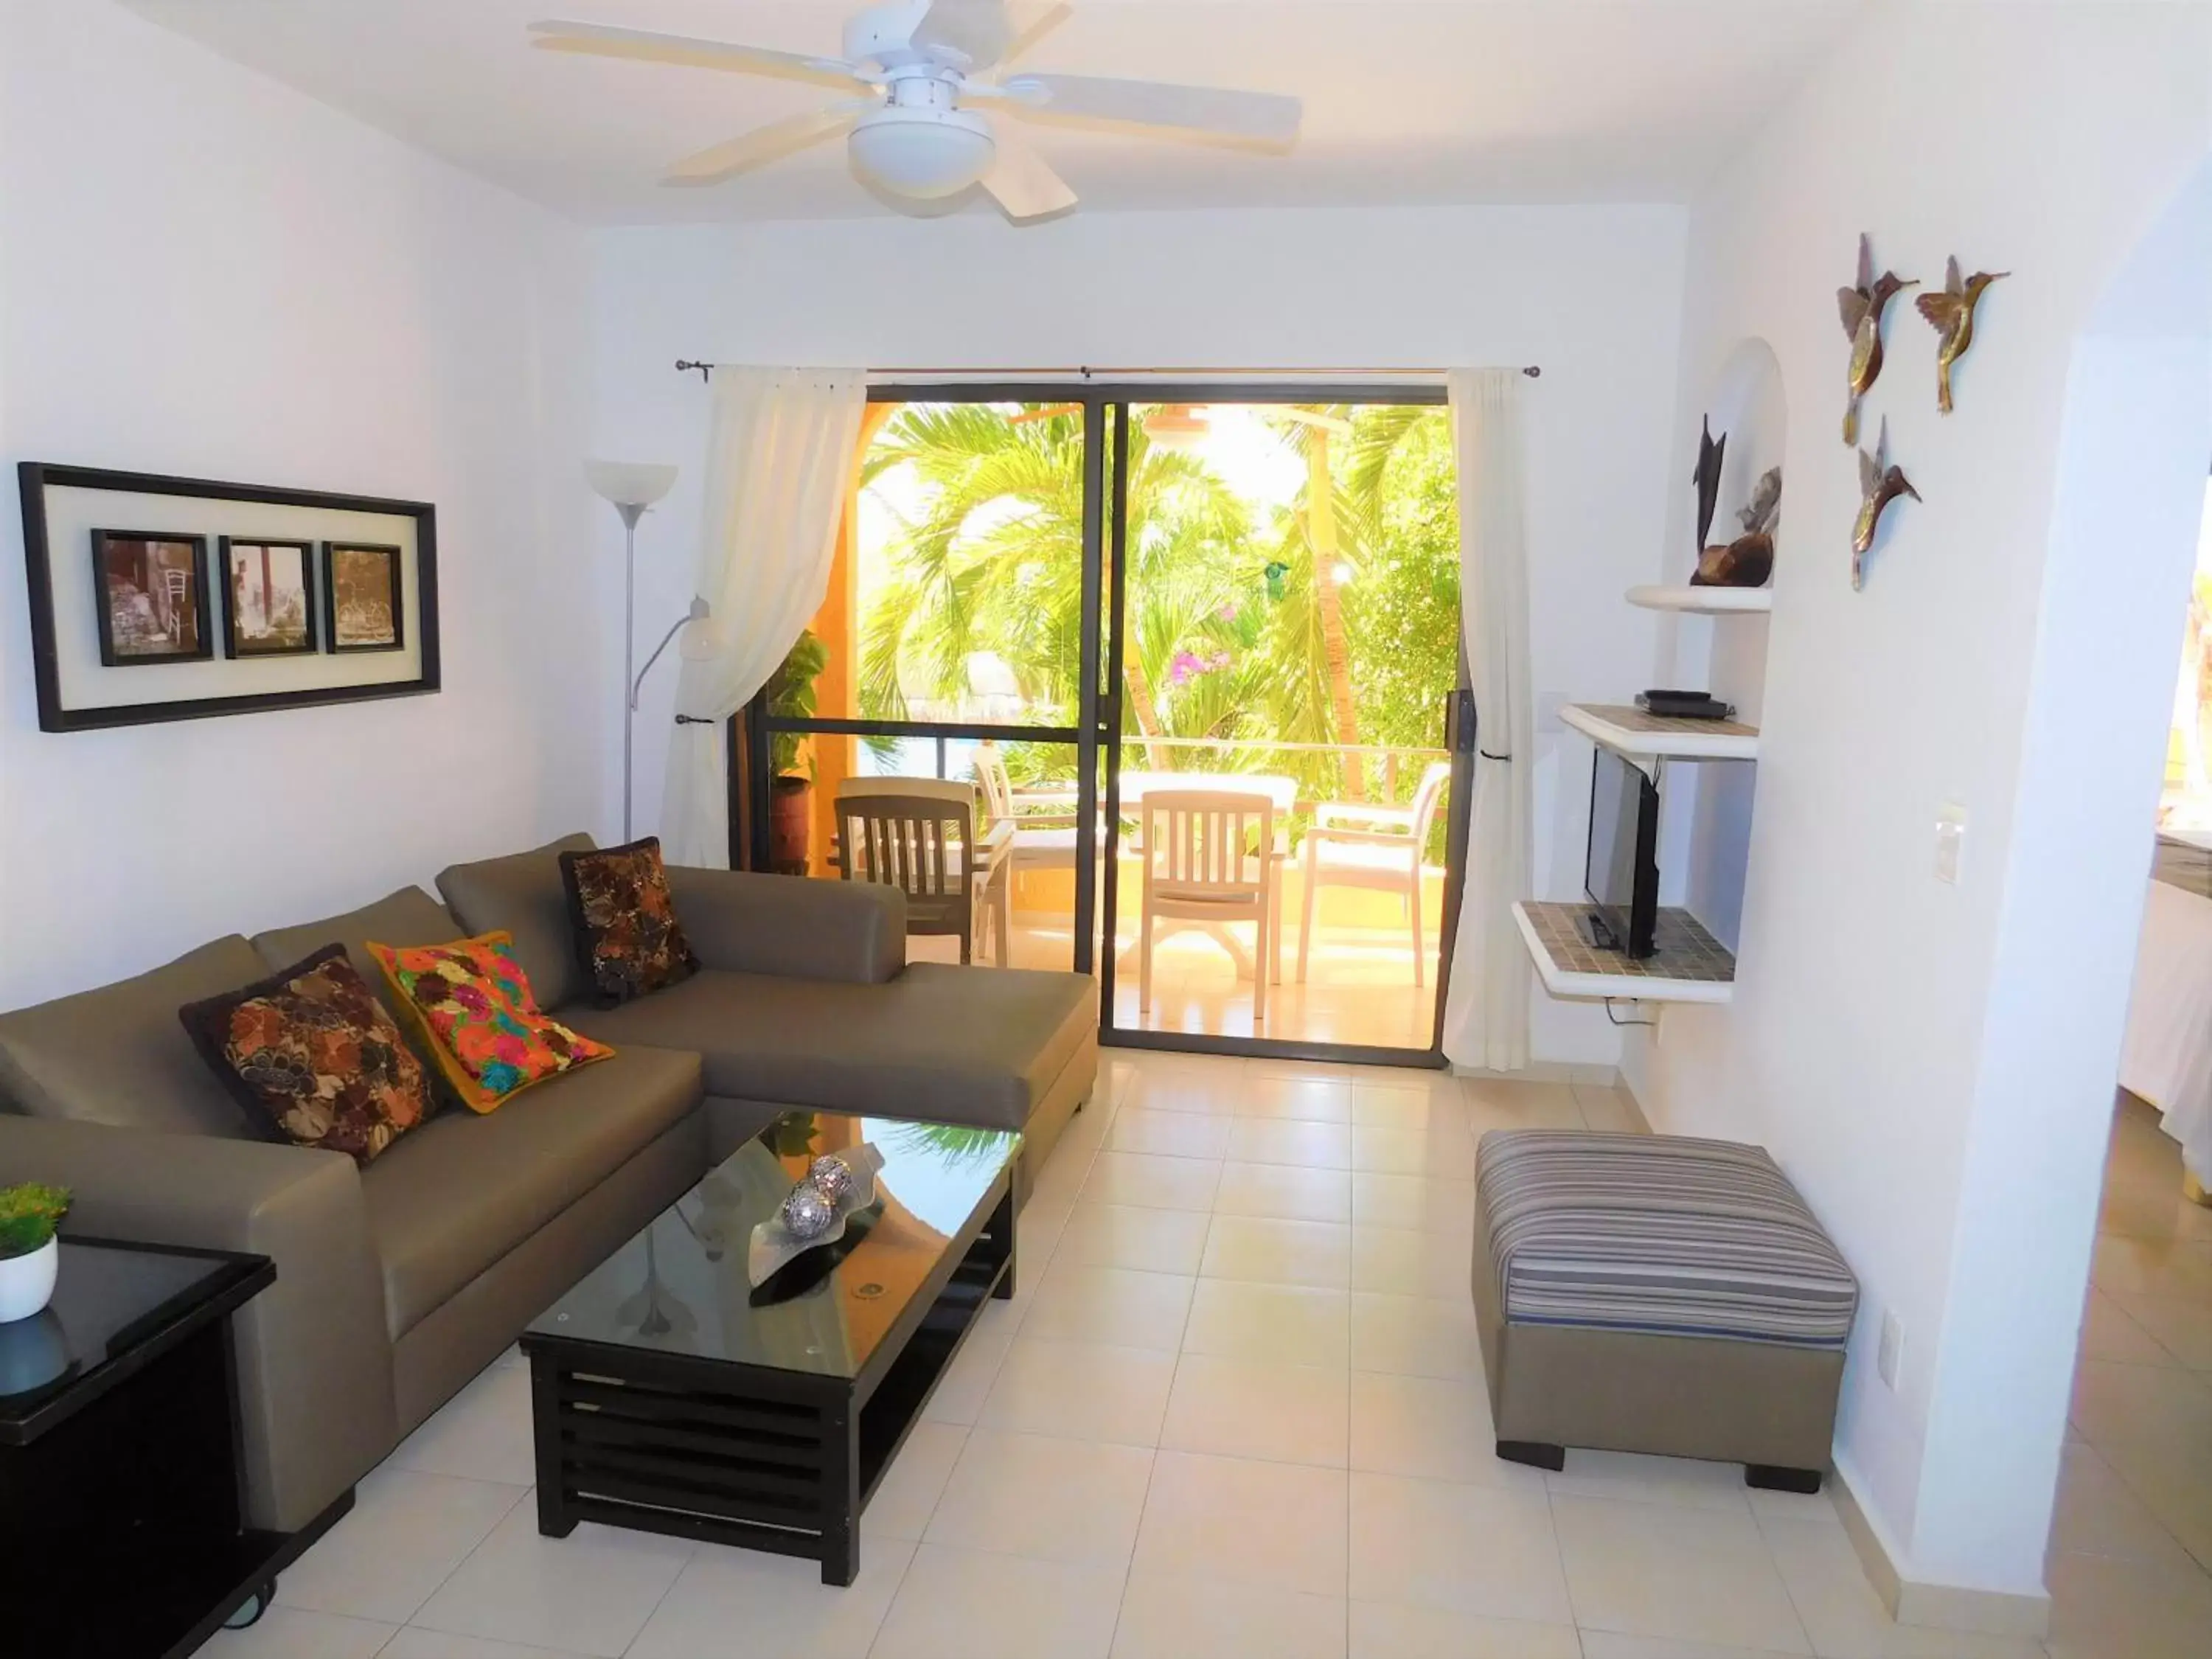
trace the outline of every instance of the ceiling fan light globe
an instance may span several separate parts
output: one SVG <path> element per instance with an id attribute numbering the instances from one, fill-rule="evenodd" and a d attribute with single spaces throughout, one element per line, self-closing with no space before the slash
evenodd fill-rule
<path id="1" fill-rule="evenodd" d="M 848 138 L 848 157 L 854 171 L 864 181 L 899 197 L 925 200 L 952 196 L 976 183 L 992 167 L 997 151 L 988 119 L 960 110 L 890 106 L 862 118 Z"/>

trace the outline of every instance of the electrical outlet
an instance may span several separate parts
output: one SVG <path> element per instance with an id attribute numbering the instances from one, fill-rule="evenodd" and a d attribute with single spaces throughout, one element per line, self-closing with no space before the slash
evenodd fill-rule
<path id="1" fill-rule="evenodd" d="M 1893 1311 L 1887 1311 L 1883 1316 L 1878 1353 L 1878 1372 L 1882 1382 L 1893 1392 L 1899 1390 L 1905 1339 L 1901 1322 Z"/>

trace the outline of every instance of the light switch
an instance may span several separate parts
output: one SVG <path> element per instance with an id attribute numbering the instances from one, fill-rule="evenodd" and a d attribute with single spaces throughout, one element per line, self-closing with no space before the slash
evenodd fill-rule
<path id="1" fill-rule="evenodd" d="M 1934 873 L 1938 882 L 1955 885 L 1959 882 L 1964 837 L 1967 825 L 1967 811 L 1964 805 L 1955 802 L 1946 802 L 1940 806 L 1936 817 L 1936 837 Z"/>

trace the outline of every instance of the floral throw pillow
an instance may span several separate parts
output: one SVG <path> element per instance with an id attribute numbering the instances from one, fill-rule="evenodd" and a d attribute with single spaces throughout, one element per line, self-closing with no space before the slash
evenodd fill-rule
<path id="1" fill-rule="evenodd" d="M 412 1029 L 453 1091 L 472 1111 L 487 1114 L 526 1087 L 616 1053 L 543 1014 L 513 949 L 511 935 L 502 930 L 436 946 L 396 948 L 371 941 L 367 946 L 393 988 L 402 1022 Z"/>
<path id="2" fill-rule="evenodd" d="M 264 981 L 179 1008 L 179 1018 L 205 1061 L 253 1120 L 268 1125 L 274 1136 L 308 1146 L 346 1152 L 364 1166 L 430 1114 L 428 1078 L 391 1016 L 348 960 L 343 945 L 332 944 Z"/>
<path id="3" fill-rule="evenodd" d="M 691 976 L 701 966 L 675 915 L 657 837 L 648 837 L 627 846 L 559 855 L 580 960 L 600 1005 L 610 1007 L 665 988 Z"/>

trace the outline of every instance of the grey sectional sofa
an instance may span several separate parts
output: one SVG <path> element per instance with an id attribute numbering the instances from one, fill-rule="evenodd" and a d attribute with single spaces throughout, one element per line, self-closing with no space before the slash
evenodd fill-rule
<path id="1" fill-rule="evenodd" d="M 703 970 L 680 986 L 611 1012 L 592 1008 L 572 950 L 557 854 L 592 843 L 574 836 L 525 854 L 449 868 L 437 878 L 445 903 L 410 887 L 346 915 L 210 944 L 136 978 L 0 1017 L 0 1179 L 65 1182 L 77 1195 L 65 1232 L 258 1252 L 275 1261 L 278 1279 L 234 1320 L 250 1525 L 290 1532 L 311 1524 L 411 1430 L 513 1342 L 525 1323 L 782 1109 L 808 1107 L 1023 1129 L 1018 1200 L 1091 1090 L 1097 1071 L 1095 989 L 1087 975 L 906 963 L 903 899 L 889 888 L 672 867 L 671 891 Z M 543 1006 L 620 1051 L 615 1058 L 542 1085 L 483 1117 L 451 1108 L 409 1133 L 365 1170 L 342 1154 L 263 1140 L 193 1050 L 175 1015 L 179 1005 L 246 984 L 331 942 L 344 942 L 371 985 L 383 983 L 363 943 L 431 943 L 505 927 Z"/>

